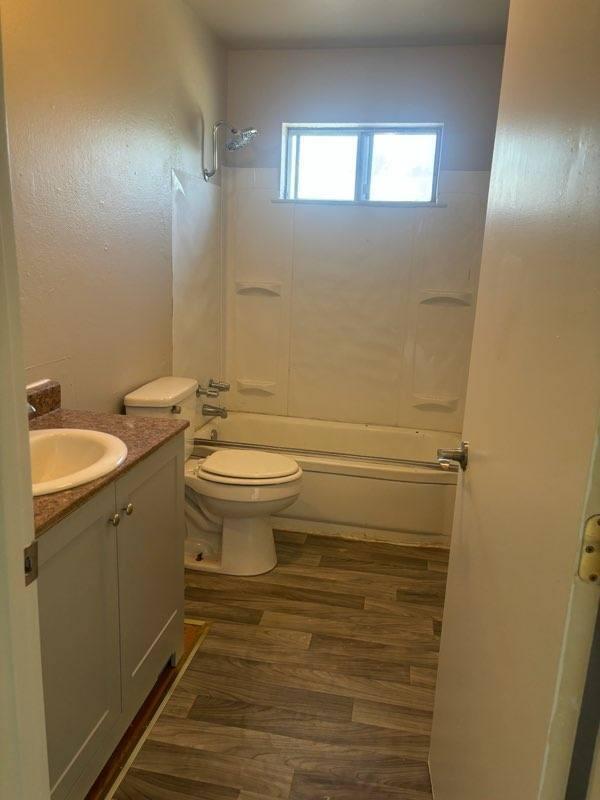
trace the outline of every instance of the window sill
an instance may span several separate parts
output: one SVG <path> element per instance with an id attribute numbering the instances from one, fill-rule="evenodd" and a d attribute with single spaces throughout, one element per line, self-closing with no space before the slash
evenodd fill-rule
<path id="1" fill-rule="evenodd" d="M 298 199 L 272 198 L 271 202 L 275 204 L 302 205 L 346 206 L 381 207 L 406 208 L 447 208 L 447 204 L 438 202 L 413 202 L 391 201 L 359 201 L 353 200 L 349 201 L 335 200 L 320 200 Z"/>

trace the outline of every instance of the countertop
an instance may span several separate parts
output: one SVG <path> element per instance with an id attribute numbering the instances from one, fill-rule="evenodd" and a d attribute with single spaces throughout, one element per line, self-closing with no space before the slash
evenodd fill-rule
<path id="1" fill-rule="evenodd" d="M 182 432 L 188 427 L 188 422 L 169 419 L 58 409 L 37 417 L 30 421 L 30 430 L 36 430 L 54 428 L 79 428 L 95 430 L 115 435 L 125 443 L 128 449 L 128 456 L 121 466 L 104 476 L 89 483 L 53 494 L 39 496 L 34 498 L 34 510 L 35 534 L 37 538 L 85 502 L 104 487 L 118 478 L 162 445 Z"/>

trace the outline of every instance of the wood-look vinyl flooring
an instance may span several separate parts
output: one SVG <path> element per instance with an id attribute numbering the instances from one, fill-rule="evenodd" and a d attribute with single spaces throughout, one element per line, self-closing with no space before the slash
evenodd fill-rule
<path id="1" fill-rule="evenodd" d="M 189 572 L 186 577 L 186 617 L 210 621 L 210 630 L 114 797 L 124 800 L 431 800 L 431 790 L 427 763 L 448 554 L 446 549 L 409 547 L 288 533 L 277 533 L 278 567 L 266 576 L 243 578 Z"/>

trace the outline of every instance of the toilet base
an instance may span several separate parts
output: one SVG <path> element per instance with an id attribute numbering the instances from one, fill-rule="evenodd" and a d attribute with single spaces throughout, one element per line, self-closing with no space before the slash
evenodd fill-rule
<path id="1" fill-rule="evenodd" d="M 222 573 L 237 576 L 252 576 L 267 573 L 275 567 L 277 562 L 271 517 L 251 517 L 249 518 L 227 518 L 223 520 L 220 551 L 218 558 L 210 546 L 204 549 L 202 540 L 187 538 L 185 549 L 185 564 L 186 568 L 202 572 Z M 198 552 L 203 552 L 203 559 L 197 560 Z"/>

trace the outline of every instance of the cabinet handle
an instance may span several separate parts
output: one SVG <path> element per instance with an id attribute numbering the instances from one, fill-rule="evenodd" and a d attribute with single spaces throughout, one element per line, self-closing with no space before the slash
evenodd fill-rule
<path id="1" fill-rule="evenodd" d="M 121 509 L 124 511 L 126 515 L 131 516 L 134 510 L 134 507 L 132 503 L 129 503 Z"/>
<path id="2" fill-rule="evenodd" d="M 108 523 L 115 527 L 119 526 L 120 520 L 120 515 L 119 513 L 115 513 L 109 518 Z"/>

